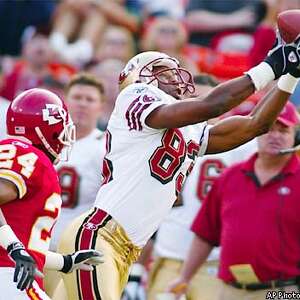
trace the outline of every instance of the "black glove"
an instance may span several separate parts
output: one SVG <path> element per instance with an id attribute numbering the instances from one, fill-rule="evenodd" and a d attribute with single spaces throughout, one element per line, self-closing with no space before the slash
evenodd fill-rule
<path id="1" fill-rule="evenodd" d="M 275 79 L 277 79 L 282 75 L 289 73 L 296 77 L 300 77 L 300 38 L 296 39 L 293 43 L 287 44 L 283 41 L 279 34 L 277 33 L 276 41 L 273 47 L 269 52 L 266 58 L 265 57 L 265 62 L 270 65 L 275 75 Z"/>
<path id="2" fill-rule="evenodd" d="M 77 269 L 88 271 L 92 271 L 93 270 L 93 266 L 97 266 L 99 264 L 104 262 L 103 258 L 103 254 L 101 252 L 94 250 L 80 250 L 73 253 L 74 254 L 65 255 L 63 256 L 64 260 L 64 265 L 62 269 L 60 271 L 64 273 L 69 273 Z"/>
<path id="3" fill-rule="evenodd" d="M 36 264 L 34 260 L 28 253 L 25 249 L 25 248 L 22 243 L 16 242 L 11 244 L 7 247 L 7 251 L 11 258 L 15 261 L 16 265 L 15 268 L 13 281 L 18 283 L 17 284 L 17 288 L 21 290 L 23 290 L 31 287 L 34 280 L 34 276 L 36 271 Z"/>

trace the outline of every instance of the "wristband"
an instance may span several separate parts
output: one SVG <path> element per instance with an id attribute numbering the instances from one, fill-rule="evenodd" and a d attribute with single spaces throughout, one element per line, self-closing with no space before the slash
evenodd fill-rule
<path id="1" fill-rule="evenodd" d="M 250 69 L 249 71 L 245 72 L 251 79 L 254 85 L 256 90 L 258 91 L 262 89 L 275 79 L 275 75 L 271 67 L 268 63 L 264 62 L 263 62 L 258 65 Z"/>
<path id="2" fill-rule="evenodd" d="M 71 269 L 73 264 L 72 260 L 72 256 L 70 255 L 64 255 L 63 258 L 64 260 L 64 264 L 60 271 L 64 273 L 69 273 Z"/>
<path id="3" fill-rule="evenodd" d="M 8 246 L 14 243 L 21 243 L 9 225 L 4 225 L 0 227 L 0 246 L 7 250 Z"/>
<path id="4" fill-rule="evenodd" d="M 60 271 L 64 266 L 64 256 L 61 254 L 50 251 L 47 251 L 46 256 L 46 258 L 44 268 L 51 270 L 53 270 Z"/>
<path id="5" fill-rule="evenodd" d="M 279 89 L 288 93 L 293 94 L 295 90 L 299 80 L 299 78 L 295 78 L 295 77 L 288 73 L 288 74 L 281 76 L 277 83 L 277 85 Z"/>

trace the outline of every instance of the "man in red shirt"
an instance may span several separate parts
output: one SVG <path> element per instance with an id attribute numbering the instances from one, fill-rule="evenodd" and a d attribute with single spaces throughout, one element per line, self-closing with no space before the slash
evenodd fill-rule
<path id="1" fill-rule="evenodd" d="M 75 129 L 66 107 L 61 99 L 53 93 L 43 89 L 32 89 L 24 92 L 14 99 L 7 111 L 7 132 L 11 137 L 0 142 L 0 288 L 1 292 L 0 299 L 16 299 L 20 300 L 31 299 L 49 299 L 42 289 L 42 282 L 40 278 L 34 278 L 37 273 L 41 273 L 44 268 L 59 270 L 67 273 L 79 267 L 90 270 L 92 267 L 83 264 L 96 262 L 101 254 L 92 250 L 79 251 L 69 255 L 63 255 L 48 251 L 52 230 L 60 211 L 61 205 L 60 188 L 57 174 L 52 164 L 59 160 L 62 148 L 72 146 L 75 136 Z M 17 282 L 17 286 L 13 285 L 13 280 Z"/>
<path id="2" fill-rule="evenodd" d="M 187 259 L 184 265 L 180 276 L 168 289 L 174 292 L 183 293 L 187 285 L 195 272 L 204 261 L 214 246 L 222 246 L 218 276 L 222 281 L 219 289 L 216 293 L 216 299 L 229 300 L 252 299 L 279 299 L 285 293 L 298 291 L 300 271 L 300 245 L 299 241 L 300 225 L 299 219 L 300 211 L 299 193 L 300 167 L 300 161 L 297 155 L 290 151 L 281 150 L 293 147 L 295 139 L 295 128 L 300 120 L 294 105 L 288 102 L 270 131 L 265 135 L 258 137 L 258 152 L 249 159 L 227 169 L 215 182 L 192 226 L 192 231 L 196 234 Z"/>

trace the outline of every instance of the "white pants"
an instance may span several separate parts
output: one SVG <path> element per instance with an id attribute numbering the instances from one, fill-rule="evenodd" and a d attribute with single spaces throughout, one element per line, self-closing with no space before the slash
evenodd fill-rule
<path id="1" fill-rule="evenodd" d="M 35 281 L 34 280 L 32 288 L 26 291 L 26 290 L 21 291 L 17 289 L 16 285 L 13 281 L 14 268 L 2 267 L 0 267 L 0 300 L 23 300 L 34 299 L 51 300 Z"/>

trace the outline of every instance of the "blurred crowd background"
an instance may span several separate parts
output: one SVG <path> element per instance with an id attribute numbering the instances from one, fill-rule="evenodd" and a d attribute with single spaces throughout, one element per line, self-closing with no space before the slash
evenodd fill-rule
<path id="1" fill-rule="evenodd" d="M 5 116 L 7 107 L 14 97 L 26 89 L 37 87 L 43 87 L 56 93 L 68 102 L 72 117 L 78 129 L 78 141 L 73 150 L 73 156 L 67 167 L 58 170 L 64 195 L 71 195 L 71 186 L 77 198 L 70 207 L 64 202 L 65 213 L 70 209 L 75 213 L 61 216 L 61 229 L 71 219 L 81 213 L 74 210 L 75 206 L 82 212 L 92 206 L 100 183 L 100 172 L 104 150 L 102 133 L 105 129 L 119 92 L 118 83 L 119 74 L 129 59 L 139 52 L 152 50 L 164 52 L 178 59 L 183 67 L 187 69 L 195 76 L 198 94 L 207 92 L 207 87 L 214 86 L 221 82 L 241 75 L 250 68 L 261 62 L 275 41 L 277 14 L 284 10 L 300 8 L 300 0 L 45 0 L 0 0 L 0 139 L 5 137 Z M 222 158 L 229 165 L 245 158 L 256 151 L 256 146 L 252 147 L 250 152 L 245 148 L 232 153 L 200 159 L 186 186 L 183 198 L 190 199 L 191 205 L 186 207 L 186 213 L 177 209 L 160 229 L 162 233 L 158 234 L 156 250 L 158 257 L 168 257 L 161 249 L 172 248 L 172 235 L 176 251 L 176 263 L 180 262 L 170 280 L 178 273 L 186 256 L 193 237 L 189 229 L 191 223 L 200 207 L 200 203 L 205 197 L 215 179 L 226 166 L 215 162 L 213 175 L 204 167 L 206 162 L 211 163 Z M 261 90 L 225 116 L 236 114 L 247 115 L 265 92 Z M 163 286 L 160 277 L 155 276 L 161 287 L 157 287 L 152 273 L 148 299 L 152 300 L 155 293 L 163 291 L 169 282 Z M 300 86 L 290 98 L 299 111 L 300 105 Z M 79 174 L 80 181 L 71 181 L 70 166 L 75 168 Z M 208 273 L 218 265 L 218 252 L 213 259 L 216 265 L 208 265 Z M 168 223 L 174 223 L 181 231 L 168 231 Z M 202 281 L 204 286 L 211 286 L 211 290 L 215 289 L 210 276 L 207 281 Z M 177 244 L 180 237 L 188 240 L 180 249 Z M 74 182 L 89 196 L 80 193 L 73 186 Z M 163 269 L 160 264 L 154 264 L 154 269 L 157 275 L 159 269 Z M 45 282 L 47 293 L 52 296 L 53 290 Z M 164 227 L 170 245 L 166 244 L 163 237 Z M 144 262 L 142 257 L 140 263 L 144 265 L 150 255 L 145 255 Z M 78 107 L 85 106 L 84 114 Z M 94 130 L 94 122 L 99 129 Z M 200 278 L 196 277 L 198 287 Z M 86 148 L 91 152 L 87 156 Z M 82 89 L 87 86 L 93 89 Z M 87 77 L 81 73 L 89 73 Z M 62 169 L 67 175 L 62 175 Z"/>
<path id="2" fill-rule="evenodd" d="M 80 71 L 89 71 L 102 81 L 105 87 L 105 107 L 99 123 L 100 129 L 105 129 L 118 92 L 118 76 L 128 59 L 140 51 L 153 50 L 161 51 L 178 58 L 183 66 L 190 70 L 193 74 L 206 73 L 213 75 L 220 81 L 238 76 L 261 61 L 273 44 L 275 37 L 276 17 L 279 11 L 300 7 L 299 0 L 149 0 L 0 0 L 0 9 L 0 96 L 10 101 L 21 91 L 38 86 L 48 88 L 63 97 L 63 91 L 66 84 L 74 74 Z M 240 109 L 248 111 L 261 95 L 256 95 Z M 298 105 L 299 97 L 294 96 L 292 100 Z M 1 106 L 6 106 L 5 100 L 1 100 Z M 0 108 L 0 115 L 5 110 Z"/>

